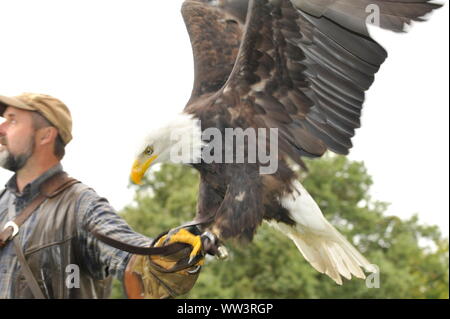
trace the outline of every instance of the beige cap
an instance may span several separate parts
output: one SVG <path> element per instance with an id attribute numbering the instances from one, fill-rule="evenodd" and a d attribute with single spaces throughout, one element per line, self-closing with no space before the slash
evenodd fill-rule
<path id="1" fill-rule="evenodd" d="M 72 120 L 70 112 L 66 105 L 59 100 L 48 95 L 28 93 L 24 93 L 20 95 L 13 97 L 0 96 L 0 116 L 2 116 L 7 107 L 10 106 L 29 111 L 36 111 L 44 117 L 54 126 L 58 129 L 59 134 L 63 140 L 64 144 L 68 144 L 72 138 Z"/>

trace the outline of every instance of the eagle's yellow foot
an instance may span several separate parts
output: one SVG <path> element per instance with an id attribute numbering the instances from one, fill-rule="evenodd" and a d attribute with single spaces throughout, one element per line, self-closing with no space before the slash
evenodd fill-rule
<path id="1" fill-rule="evenodd" d="M 191 263 L 194 258 L 201 252 L 202 245 L 201 236 L 193 234 L 186 229 L 182 228 L 174 233 L 175 234 L 170 234 L 170 233 L 166 236 L 162 237 L 160 241 L 162 241 L 165 245 L 174 243 L 179 242 L 188 244 L 192 246 L 192 250 L 189 257 L 189 263 Z M 196 265 L 202 265 L 204 261 L 203 259 Z"/>

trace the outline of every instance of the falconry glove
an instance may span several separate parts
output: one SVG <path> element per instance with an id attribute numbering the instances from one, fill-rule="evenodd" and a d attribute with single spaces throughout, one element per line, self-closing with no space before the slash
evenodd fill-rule
<path id="1" fill-rule="evenodd" d="M 127 267 L 124 280 L 124 286 L 126 294 L 130 298 L 145 299 L 158 299 L 173 298 L 185 294 L 191 290 L 199 276 L 204 260 L 205 251 L 202 244 L 204 241 L 197 227 L 193 227 L 177 229 L 173 234 L 164 233 L 157 237 L 152 243 L 151 247 L 163 247 L 168 244 L 179 243 L 186 244 L 182 248 L 176 251 L 158 255 L 133 255 Z"/>

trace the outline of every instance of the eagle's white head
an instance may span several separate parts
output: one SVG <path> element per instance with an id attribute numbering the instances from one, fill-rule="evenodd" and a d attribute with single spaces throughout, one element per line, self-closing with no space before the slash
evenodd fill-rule
<path id="1" fill-rule="evenodd" d="M 187 164 L 199 162 L 203 145 L 200 121 L 191 115 L 185 113 L 181 113 L 174 117 L 167 123 L 162 123 L 159 127 L 154 129 L 148 134 L 139 150 L 133 165 L 130 178 L 133 183 L 140 184 L 142 179 L 146 172 L 153 164 L 166 162 Z"/>

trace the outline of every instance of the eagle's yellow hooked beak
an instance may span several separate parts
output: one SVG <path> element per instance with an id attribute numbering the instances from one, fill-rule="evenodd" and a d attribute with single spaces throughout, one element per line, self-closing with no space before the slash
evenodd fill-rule
<path id="1" fill-rule="evenodd" d="M 154 155 L 144 160 L 140 158 L 136 159 L 133 165 L 130 177 L 131 181 L 135 184 L 136 184 L 140 185 L 143 177 L 148 169 L 151 165 L 154 160 L 159 156 L 155 155 Z"/>

